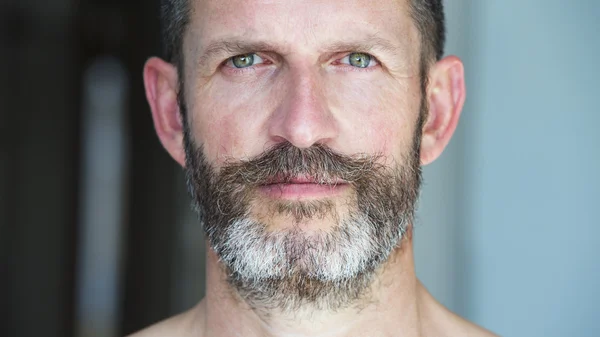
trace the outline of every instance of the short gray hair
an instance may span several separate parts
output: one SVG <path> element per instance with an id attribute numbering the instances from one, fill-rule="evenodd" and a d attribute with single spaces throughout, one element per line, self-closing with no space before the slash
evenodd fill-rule
<path id="1" fill-rule="evenodd" d="M 183 37 L 190 20 L 191 6 L 190 0 L 161 0 L 161 15 L 160 13 L 162 44 L 165 59 L 177 66 L 181 66 L 183 49 Z"/>

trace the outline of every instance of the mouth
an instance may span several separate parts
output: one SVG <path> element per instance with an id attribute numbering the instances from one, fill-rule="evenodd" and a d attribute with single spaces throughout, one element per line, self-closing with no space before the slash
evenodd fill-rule
<path id="1" fill-rule="evenodd" d="M 290 178 L 275 178 L 266 184 L 260 185 L 259 190 L 268 197 L 275 199 L 298 200 L 303 200 L 316 199 L 336 196 L 349 187 L 349 183 L 343 180 L 338 179 L 326 182 L 320 181 L 311 177 L 294 177 Z"/>

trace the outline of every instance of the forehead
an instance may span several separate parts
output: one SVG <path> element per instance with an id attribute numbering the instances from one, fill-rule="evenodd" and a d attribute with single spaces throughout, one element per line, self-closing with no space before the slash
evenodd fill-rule
<path id="1" fill-rule="evenodd" d="M 417 33 L 409 12 L 408 0 L 248 0 L 244 1 L 226 0 L 191 0 L 193 6 L 186 42 L 191 48 L 201 49 L 215 40 L 234 36 L 253 38 L 287 46 L 311 48 L 334 39 L 340 40 L 346 38 L 358 39 L 376 36 L 396 44 L 400 47 L 413 47 L 417 40 Z"/>

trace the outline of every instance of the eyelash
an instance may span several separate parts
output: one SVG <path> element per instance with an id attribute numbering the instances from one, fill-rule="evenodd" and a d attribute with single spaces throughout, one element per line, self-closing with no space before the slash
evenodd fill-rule
<path id="1" fill-rule="evenodd" d="M 344 54 L 344 56 L 340 58 L 336 59 L 337 60 L 332 63 L 336 63 L 338 65 L 344 66 L 344 68 L 346 68 L 350 71 L 367 72 L 372 71 L 380 67 L 381 65 L 380 61 L 374 56 L 372 54 L 364 52 L 356 51 L 352 51 L 352 52 Z M 355 53 L 359 53 L 369 55 L 372 59 L 370 60 L 375 63 L 374 65 L 369 67 L 369 66 L 365 68 L 355 67 L 349 64 L 341 63 L 341 62 L 344 58 L 349 57 L 349 55 Z"/>
<path id="2" fill-rule="evenodd" d="M 247 74 L 249 72 L 256 72 L 256 67 L 259 66 L 266 65 L 270 65 L 274 62 L 271 62 L 269 58 L 264 56 L 265 55 L 258 55 L 258 53 L 248 53 L 245 55 L 252 54 L 259 56 L 264 62 L 257 65 L 251 66 L 244 68 L 237 68 L 234 66 L 228 66 L 227 64 L 231 62 L 233 62 L 233 58 L 245 54 L 239 54 L 231 57 L 227 59 L 222 63 L 221 67 L 223 68 L 227 68 L 228 70 L 227 71 L 234 74 L 239 75 Z"/>
<path id="3" fill-rule="evenodd" d="M 239 68 L 227 66 L 228 63 L 232 62 L 232 59 L 235 57 L 244 54 L 240 54 L 231 57 L 227 59 L 222 63 L 221 67 L 229 69 L 227 71 L 235 75 L 244 75 L 250 72 L 257 72 L 256 66 L 272 65 L 273 63 L 269 58 L 263 55 L 259 55 L 265 62 L 255 66 L 251 66 L 244 68 Z M 349 64 L 341 63 L 341 60 L 353 53 L 362 53 L 358 51 L 351 51 L 353 52 L 346 53 L 341 57 L 336 59 L 332 64 L 335 64 L 339 66 L 344 66 L 348 71 L 369 72 L 381 67 L 380 61 L 373 55 L 368 53 L 364 53 L 370 56 L 375 63 L 374 65 L 369 67 L 363 68 L 355 67 Z M 251 54 L 257 54 L 256 52 Z"/>

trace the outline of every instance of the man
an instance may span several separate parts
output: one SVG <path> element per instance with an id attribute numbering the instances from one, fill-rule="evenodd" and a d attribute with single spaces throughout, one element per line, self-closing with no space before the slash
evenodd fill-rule
<path id="1" fill-rule="evenodd" d="M 412 222 L 421 179 L 421 168 L 441 155 L 456 127 L 465 97 L 463 65 L 457 57 L 442 57 L 445 32 L 442 5 L 440 0 L 252 0 L 166 0 L 163 5 L 164 33 L 168 62 L 153 57 L 145 65 L 144 80 L 157 134 L 169 154 L 186 169 L 189 188 L 208 239 L 206 297 L 193 309 L 141 332 L 137 336 L 493 336 L 451 313 L 434 300 L 416 278 L 413 263 Z"/>

